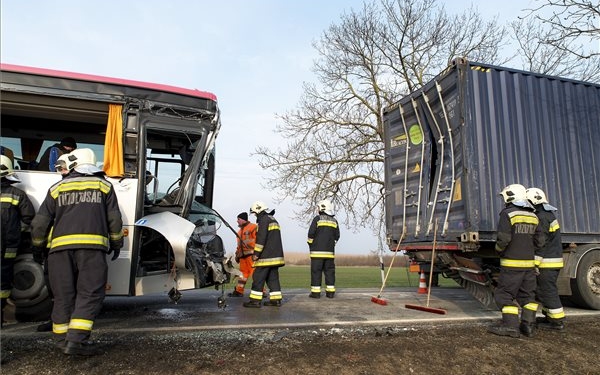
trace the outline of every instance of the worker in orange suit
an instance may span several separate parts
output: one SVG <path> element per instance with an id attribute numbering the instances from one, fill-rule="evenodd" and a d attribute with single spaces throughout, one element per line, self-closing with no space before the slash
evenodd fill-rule
<path id="1" fill-rule="evenodd" d="M 252 276 L 254 270 L 252 257 L 256 241 L 257 225 L 247 220 L 249 215 L 245 212 L 241 212 L 237 217 L 237 221 L 239 229 L 237 233 L 236 261 L 240 264 L 240 270 L 243 275 L 238 278 L 238 281 L 234 291 L 228 294 L 231 297 L 242 297 L 244 294 L 244 289 L 248 279 Z"/>

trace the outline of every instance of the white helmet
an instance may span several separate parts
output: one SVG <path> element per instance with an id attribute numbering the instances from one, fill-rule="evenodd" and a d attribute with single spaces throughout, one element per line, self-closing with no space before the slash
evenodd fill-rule
<path id="1" fill-rule="evenodd" d="M 261 212 L 268 210 L 268 208 L 266 204 L 264 202 L 260 201 L 256 201 L 251 205 L 250 210 L 250 212 L 255 214 L 259 214 Z"/>
<path id="2" fill-rule="evenodd" d="M 328 200 L 322 200 L 317 204 L 319 212 L 324 212 L 328 215 L 333 215 L 333 204 Z"/>
<path id="3" fill-rule="evenodd" d="M 69 161 L 67 164 L 67 169 L 75 169 L 77 172 L 87 174 L 92 174 L 103 171 L 96 166 L 96 158 L 95 154 L 92 149 L 86 148 L 78 148 L 69 153 L 67 157 Z"/>
<path id="4" fill-rule="evenodd" d="M 0 176 L 3 177 L 10 175 L 14 173 L 13 164 L 9 157 L 5 155 L 0 155 Z"/>
<path id="5" fill-rule="evenodd" d="M 526 189 L 523 185 L 517 184 L 512 184 L 505 187 L 499 194 L 503 197 L 504 202 L 507 203 L 518 201 L 524 201 L 527 199 L 526 194 Z"/>
<path id="6" fill-rule="evenodd" d="M 548 202 L 545 194 L 544 191 L 538 188 L 530 188 L 526 190 L 526 196 L 529 201 L 534 205 L 543 204 L 548 204 Z"/>
<path id="7" fill-rule="evenodd" d="M 68 166 L 70 166 L 70 164 L 74 164 L 76 163 L 70 161 L 69 157 L 69 153 L 64 153 L 66 154 L 63 154 L 58 158 L 54 167 L 58 172 L 60 167 L 60 169 L 70 170 L 69 171 L 73 168 Z"/>

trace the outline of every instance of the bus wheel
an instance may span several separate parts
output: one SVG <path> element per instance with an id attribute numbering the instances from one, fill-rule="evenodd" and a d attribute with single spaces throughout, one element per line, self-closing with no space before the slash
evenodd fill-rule
<path id="1" fill-rule="evenodd" d="M 600 310 L 600 250 L 592 250 L 583 256 L 580 261 L 577 268 L 576 278 L 571 280 L 571 285 L 572 293 L 571 300 L 578 305 L 585 308 Z"/>

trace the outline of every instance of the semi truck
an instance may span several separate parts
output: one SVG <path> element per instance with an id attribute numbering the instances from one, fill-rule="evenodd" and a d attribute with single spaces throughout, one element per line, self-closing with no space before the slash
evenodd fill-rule
<path id="1" fill-rule="evenodd" d="M 456 281 L 487 307 L 495 308 L 493 293 L 499 271 L 499 257 L 495 250 L 498 216 L 504 205 L 499 193 L 508 184 L 518 184 L 542 189 L 555 208 L 562 236 L 564 265 L 559 276 L 558 285 L 560 296 L 583 308 L 600 309 L 600 85 L 474 62 L 459 58 L 429 82 L 385 109 L 383 113 L 385 141 L 385 216 L 387 240 L 391 249 L 404 252 L 423 268 Z"/>
<path id="2" fill-rule="evenodd" d="M 180 291 L 213 286 L 218 287 L 229 282 L 233 270 L 226 261 L 223 247 L 215 230 L 224 222 L 212 207 L 215 165 L 215 143 L 221 124 L 217 98 L 213 93 L 160 84 L 8 64 L 2 64 L 0 104 L 1 116 L 1 143 L 4 152 L 12 158 L 16 173 L 21 182 L 15 185 L 27 193 L 37 211 L 50 186 L 61 179 L 61 174 L 53 170 L 39 170 L 38 160 L 44 150 L 68 136 L 75 139 L 79 148 L 91 148 L 116 191 L 123 220 L 124 245 L 118 259 L 109 263 L 107 296 L 136 296 L 162 292 L 176 301 L 181 297 Z M 22 245 L 16 258 L 14 283 L 11 298 L 15 306 L 17 320 L 47 320 L 52 305 L 42 266 L 33 261 L 29 234 L 24 227 Z"/>

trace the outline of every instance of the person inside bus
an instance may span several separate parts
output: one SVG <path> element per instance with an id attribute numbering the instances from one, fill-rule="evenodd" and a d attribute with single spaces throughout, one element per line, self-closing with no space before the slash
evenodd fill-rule
<path id="1" fill-rule="evenodd" d="M 64 137 L 60 143 L 56 143 L 46 149 L 44 153 L 41 157 L 38 163 L 37 170 L 46 171 L 55 171 L 55 166 L 58 160 L 61 155 L 69 153 L 77 148 L 77 143 L 73 137 Z"/>

